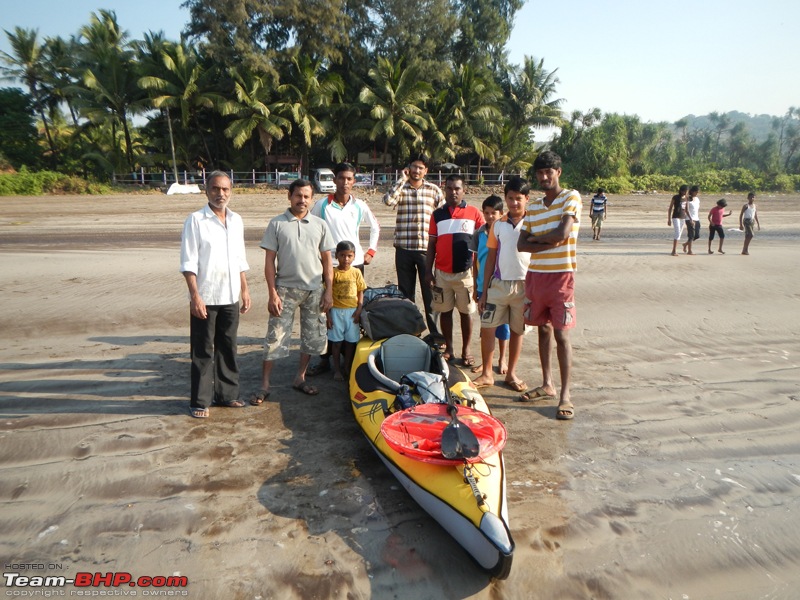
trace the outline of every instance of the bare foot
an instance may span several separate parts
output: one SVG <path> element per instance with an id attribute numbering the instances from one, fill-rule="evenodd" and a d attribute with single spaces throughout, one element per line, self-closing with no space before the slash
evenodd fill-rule
<path id="1" fill-rule="evenodd" d="M 710 250 L 709 249 L 708 254 L 713 254 L 714 252 Z"/>
<path id="2" fill-rule="evenodd" d="M 499 374 L 506 374 L 508 370 L 507 360 L 500 360 L 498 364 L 498 370 Z"/>

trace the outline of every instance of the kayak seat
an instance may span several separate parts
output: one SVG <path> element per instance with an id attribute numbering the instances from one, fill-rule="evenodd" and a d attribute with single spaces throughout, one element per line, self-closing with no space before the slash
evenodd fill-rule
<path id="1" fill-rule="evenodd" d="M 381 347 L 381 360 L 383 373 L 390 379 L 396 382 L 400 381 L 403 375 L 419 371 L 429 371 L 431 366 L 431 348 L 418 337 L 407 334 L 400 334 L 386 340 Z"/>

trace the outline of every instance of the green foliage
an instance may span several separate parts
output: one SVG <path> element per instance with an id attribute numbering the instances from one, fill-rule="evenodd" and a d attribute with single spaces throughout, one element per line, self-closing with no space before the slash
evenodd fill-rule
<path id="1" fill-rule="evenodd" d="M 601 187 L 605 189 L 607 193 L 618 194 L 628 194 L 636 188 L 629 177 L 619 177 L 597 178 L 589 180 L 578 188 L 588 190 L 595 190 Z"/>
<path id="2" fill-rule="evenodd" d="M 657 174 L 649 174 L 632 177 L 633 187 L 631 191 L 651 191 L 672 192 L 677 191 L 678 188 L 686 182 L 680 176 Z"/>
<path id="3" fill-rule="evenodd" d="M 720 192 L 725 191 L 727 178 L 724 175 L 722 171 L 708 169 L 693 173 L 688 179 L 687 184 L 692 185 L 699 185 L 701 192 Z"/>
<path id="4" fill-rule="evenodd" d="M 106 194 L 111 193 L 111 189 L 108 185 L 74 176 L 48 171 L 31 172 L 23 167 L 18 174 L 0 174 L 0 196 L 31 196 L 47 194 Z"/>
<path id="5" fill-rule="evenodd" d="M 635 115 L 602 114 L 599 109 L 562 114 L 556 71 L 544 68 L 544 60 L 526 56 L 521 65 L 508 64 L 506 45 L 515 16 L 524 0 L 338 0 L 184 0 L 192 18 L 184 31 L 190 37 L 174 43 L 153 32 L 130 42 L 112 10 L 99 10 L 68 40 L 39 37 L 37 31 L 17 27 L 7 32 L 10 53 L 0 53 L 0 73 L 27 86 L 28 107 L 18 119 L 0 96 L 0 148 L 11 164 L 101 177 L 142 167 L 164 168 L 173 161 L 184 168 L 258 168 L 274 158 L 307 169 L 317 163 L 353 159 L 361 152 L 382 153 L 387 167 L 402 165 L 410 152 L 423 151 L 437 160 L 508 172 L 527 170 L 538 150 L 534 133 L 545 127 L 561 127 L 560 135 L 548 145 L 562 156 L 565 180 L 584 190 L 601 185 L 617 193 L 639 189 L 672 191 L 682 183 L 697 184 L 705 191 L 797 190 L 800 170 L 800 109 L 791 107 L 783 117 L 773 117 L 765 136 L 756 137 L 733 113 L 711 113 L 699 127 L 688 118 L 675 123 L 644 123 Z M 7 139 L 16 125 L 25 127 L 26 155 Z M 136 115 L 147 115 L 147 126 L 134 124 Z"/>
<path id="6" fill-rule="evenodd" d="M 798 184 L 800 184 L 800 175 L 776 174 L 768 184 L 768 189 L 772 191 L 788 193 L 798 190 Z M 754 187 L 748 189 L 760 189 L 754 186 Z"/>
<path id="7" fill-rule="evenodd" d="M 746 192 L 752 190 L 764 189 L 764 180 L 753 172 L 744 168 L 737 168 L 722 172 L 722 176 L 726 179 L 723 185 L 723 190 L 740 191 Z"/>
<path id="8" fill-rule="evenodd" d="M 24 165 L 34 169 L 39 166 L 41 159 L 41 151 L 37 143 L 37 131 L 35 125 L 31 98 L 19 89 L 13 88 L 1 88 L 0 93 L 0 147 L 5 157 L 13 168 L 18 169 Z"/>

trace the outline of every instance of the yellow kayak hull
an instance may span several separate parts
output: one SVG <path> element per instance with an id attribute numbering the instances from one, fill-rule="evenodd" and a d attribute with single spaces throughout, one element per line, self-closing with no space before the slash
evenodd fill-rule
<path id="1" fill-rule="evenodd" d="M 399 453 L 388 445 L 381 433 L 381 422 L 394 410 L 395 392 L 374 377 L 369 367 L 369 358 L 378 356 L 384 340 L 374 341 L 365 337 L 357 345 L 350 377 L 350 392 L 352 409 L 357 422 L 377 454 L 407 491 L 473 558 L 478 564 L 493 576 L 501 579 L 508 576 L 513 556 L 514 544 L 508 525 L 505 470 L 502 452 L 498 452 L 477 463 L 467 466 L 465 461 L 447 465 L 424 462 Z M 483 398 L 461 371 L 451 368 L 447 383 L 456 400 L 478 411 L 491 414 Z"/>

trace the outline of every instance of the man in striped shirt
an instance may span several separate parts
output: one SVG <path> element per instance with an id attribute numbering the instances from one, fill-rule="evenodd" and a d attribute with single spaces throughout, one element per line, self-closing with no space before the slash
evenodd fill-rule
<path id="1" fill-rule="evenodd" d="M 536 158 L 534 168 L 537 180 L 545 196 L 531 202 L 527 207 L 517 247 L 519 251 L 532 253 L 526 277 L 526 295 L 530 303 L 525 323 L 538 326 L 539 352 L 543 378 L 543 385 L 521 395 L 521 401 L 555 397 L 556 393 L 551 371 L 552 339 L 555 338 L 561 379 L 561 389 L 556 419 L 567 420 L 574 418 L 574 408 L 569 393 L 572 353 L 569 331 L 575 324 L 574 275 L 576 268 L 576 250 L 582 202 L 578 191 L 561 189 L 559 179 L 562 171 L 560 157 L 552 151 L 545 151 Z"/>
<path id="2" fill-rule="evenodd" d="M 398 287 L 405 296 L 414 302 L 416 294 L 416 281 L 419 279 L 428 329 L 433 336 L 440 337 L 432 309 L 432 290 L 425 282 L 425 273 L 426 253 L 428 245 L 428 228 L 433 211 L 444 203 L 444 196 L 440 188 L 424 179 L 428 170 L 426 157 L 422 154 L 413 157 L 408 167 L 403 170 L 403 176 L 383 198 L 385 204 L 397 210 L 394 244 Z"/>

